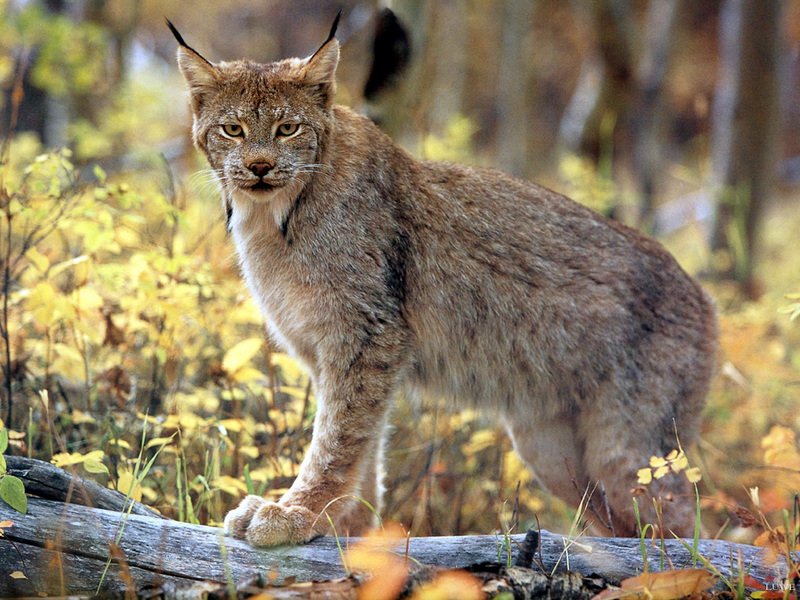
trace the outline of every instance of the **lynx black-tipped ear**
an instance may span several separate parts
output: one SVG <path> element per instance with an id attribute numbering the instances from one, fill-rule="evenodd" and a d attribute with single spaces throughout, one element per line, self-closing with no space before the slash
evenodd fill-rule
<path id="1" fill-rule="evenodd" d="M 192 109 L 196 113 L 201 107 L 208 94 L 216 89 L 219 82 L 219 73 L 216 67 L 186 43 L 182 36 L 167 18 L 167 25 L 179 44 L 177 54 L 178 64 L 189 89 L 191 96 Z"/>
<path id="2" fill-rule="evenodd" d="M 339 44 L 335 36 L 341 15 L 340 10 L 334 21 L 327 39 L 313 55 L 307 60 L 302 72 L 303 80 L 310 85 L 318 87 L 321 96 L 326 104 L 330 104 L 335 92 L 335 73 L 339 59 Z"/>
<path id="3" fill-rule="evenodd" d="M 325 41 L 322 46 L 323 46 L 333 39 L 335 38 L 336 33 L 340 19 L 342 15 L 342 8 L 337 13 L 337 14 L 332 24 L 328 37 Z"/>
<path id="4" fill-rule="evenodd" d="M 188 46 L 181 35 L 174 26 L 169 19 L 165 19 L 167 25 L 170 30 L 180 45 L 188 48 Z"/>
<path id="5" fill-rule="evenodd" d="M 182 36 L 171 22 L 169 19 L 165 19 L 167 25 L 170 30 L 176 39 L 179 45 L 180 46 L 193 53 L 211 66 L 214 66 L 195 50 L 187 44 Z"/>

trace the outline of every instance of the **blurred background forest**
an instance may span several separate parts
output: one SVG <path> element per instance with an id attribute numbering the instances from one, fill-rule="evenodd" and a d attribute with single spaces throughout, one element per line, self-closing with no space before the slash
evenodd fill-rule
<path id="1" fill-rule="evenodd" d="M 339 101 L 368 114 L 408 151 L 420 157 L 494 166 L 546 185 L 659 238 L 717 299 L 721 325 L 720 367 L 697 446 L 686 450 L 703 477 L 699 487 L 708 531 L 747 541 L 783 523 L 800 489 L 800 332 L 792 320 L 800 309 L 800 252 L 800 2 L 793 0 L 397 0 L 391 3 L 397 22 L 371 1 L 251 0 L 0 0 L 0 263 L 3 278 L 0 346 L 3 382 L 0 418 L 11 433 L 11 452 L 70 465 L 179 519 L 217 523 L 247 490 L 278 495 L 290 484 L 310 437 L 315 401 L 306 373 L 265 341 L 259 313 L 240 281 L 213 178 L 190 144 L 187 99 L 174 57 L 176 43 L 163 22 L 169 17 L 191 45 L 212 61 L 246 57 L 259 61 L 311 54 L 325 38 L 337 9 L 342 8 Z M 505 435 L 472 412 L 413 407 L 400 400 L 392 422 L 384 516 L 419 534 L 483 533 L 534 524 L 564 533 L 574 513 L 542 490 L 516 458 Z M 374 79 L 388 68 L 394 77 Z"/>

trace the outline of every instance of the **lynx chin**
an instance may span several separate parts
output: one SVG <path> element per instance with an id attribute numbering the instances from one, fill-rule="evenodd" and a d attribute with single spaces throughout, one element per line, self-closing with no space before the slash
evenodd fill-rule
<path id="1" fill-rule="evenodd" d="M 261 309 L 273 343 L 303 362 L 312 375 L 318 401 L 312 441 L 293 485 L 277 503 L 250 495 L 225 517 L 225 532 L 259 546 L 301 543 L 329 530 L 325 506 L 339 533 L 358 534 L 373 524 L 373 515 L 355 496 L 379 507 L 384 434 L 393 399 L 398 392 L 444 398 L 451 406 L 478 407 L 504 424 L 516 450 L 551 492 L 576 505 L 583 490 L 601 483 L 615 535 L 634 535 L 636 526 L 630 489 L 636 488 L 636 470 L 676 447 L 676 429 L 684 446 L 693 442 L 714 367 L 717 335 L 713 301 L 657 242 L 547 189 L 493 170 L 417 160 L 398 147 L 368 119 L 333 102 L 339 51 L 335 22 L 329 38 L 312 56 L 262 64 L 246 61 L 211 63 L 186 44 L 170 23 L 179 44 L 178 62 L 189 90 L 195 143 L 216 173 L 244 278 Z M 675 477 L 666 486 L 674 501 L 665 503 L 662 524 L 680 536 L 691 533 L 694 523 L 694 494 L 684 479 Z M 649 502 L 641 502 L 644 522 L 657 523 Z"/>

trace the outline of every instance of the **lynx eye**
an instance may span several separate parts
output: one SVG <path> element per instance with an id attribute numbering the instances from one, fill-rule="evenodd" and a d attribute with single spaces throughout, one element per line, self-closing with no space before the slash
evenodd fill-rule
<path id="1" fill-rule="evenodd" d="M 292 136 L 298 132 L 300 127 L 299 123 L 288 122 L 284 122 L 278 126 L 276 131 L 276 135 L 280 137 L 288 137 Z"/>
<path id="2" fill-rule="evenodd" d="M 223 132 L 226 136 L 234 138 L 238 137 L 242 137 L 244 133 L 243 127 L 241 125 L 234 123 L 226 123 L 221 126 Z"/>

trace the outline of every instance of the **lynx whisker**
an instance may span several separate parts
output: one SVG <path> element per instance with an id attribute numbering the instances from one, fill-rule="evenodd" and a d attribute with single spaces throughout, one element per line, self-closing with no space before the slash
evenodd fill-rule
<path id="1" fill-rule="evenodd" d="M 195 173 L 188 178 L 189 185 L 201 192 L 214 192 L 218 190 L 220 185 L 225 185 L 227 178 L 220 178 L 219 174 L 214 170 L 210 169 L 204 169 Z"/>
<path id="2" fill-rule="evenodd" d="M 330 165 L 328 165 L 317 163 L 302 163 L 294 166 L 298 172 L 312 172 L 316 173 L 325 172 L 329 172 L 332 170 Z"/>
<path id="3" fill-rule="evenodd" d="M 190 184 L 194 184 L 198 182 L 205 183 L 212 179 L 216 180 L 218 177 L 217 171 L 213 169 L 201 169 L 193 173 L 190 177 L 189 175 L 188 181 Z"/>

